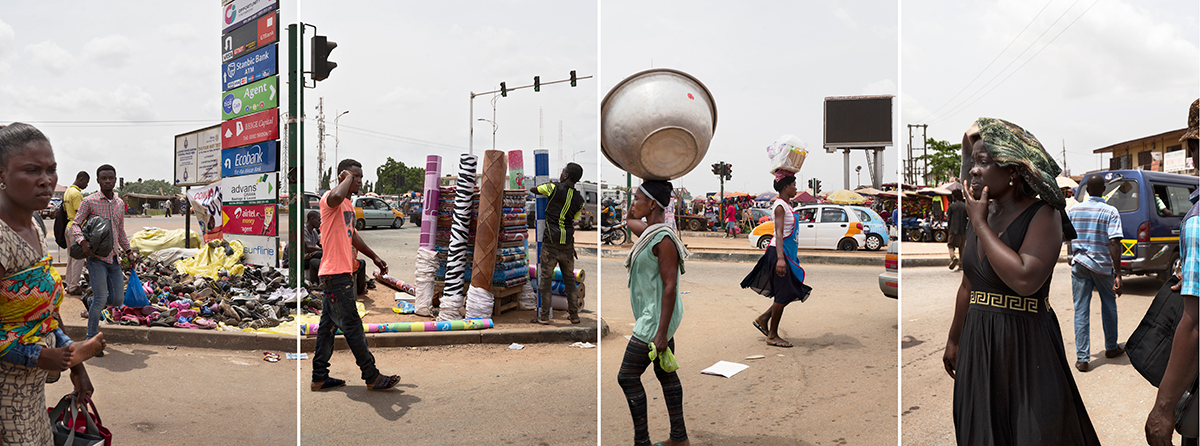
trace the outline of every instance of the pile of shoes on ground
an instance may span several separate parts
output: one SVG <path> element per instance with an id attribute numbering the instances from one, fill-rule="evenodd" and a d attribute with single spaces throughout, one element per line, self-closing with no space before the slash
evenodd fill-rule
<path id="1" fill-rule="evenodd" d="M 291 315 L 297 291 L 284 288 L 286 281 L 284 274 L 273 268 L 247 266 L 241 276 L 231 276 L 223 269 L 215 279 L 192 276 L 178 271 L 171 266 L 143 256 L 134 267 L 146 290 L 150 305 L 143 307 L 113 307 L 105 311 L 105 321 L 123 325 L 139 325 L 202 329 L 216 329 L 220 323 L 228 327 L 259 329 L 272 327 L 293 319 Z M 92 294 L 89 286 L 82 297 L 85 308 Z"/>

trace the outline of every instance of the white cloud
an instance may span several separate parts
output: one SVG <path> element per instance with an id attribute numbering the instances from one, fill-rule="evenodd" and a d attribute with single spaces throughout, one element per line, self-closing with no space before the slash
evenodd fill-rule
<path id="1" fill-rule="evenodd" d="M 199 32 L 192 25 L 184 23 L 174 23 L 172 24 L 163 25 L 158 28 L 158 34 L 165 40 L 184 43 L 191 42 L 200 37 Z"/>
<path id="2" fill-rule="evenodd" d="M 69 52 L 62 48 L 52 41 L 44 41 L 39 43 L 27 45 L 25 50 L 32 55 L 34 65 L 51 73 L 57 76 L 61 76 L 76 65 L 77 61 L 75 57 Z"/>
<path id="3" fill-rule="evenodd" d="M 833 12 L 834 16 L 840 20 L 850 29 L 854 30 L 858 29 L 858 25 L 849 12 L 843 8 L 836 8 Z M 894 37 L 894 33 L 892 36 Z"/>
<path id="4" fill-rule="evenodd" d="M 132 43 L 127 37 L 120 35 L 112 35 L 104 37 L 93 38 L 83 46 L 83 56 L 88 59 L 96 62 L 102 66 L 109 68 L 121 68 L 127 65 L 133 52 Z"/>
<path id="5" fill-rule="evenodd" d="M 17 51 L 15 45 L 15 33 L 12 27 L 0 19 L 0 63 L 2 63 L 8 59 L 17 56 Z"/>
<path id="6" fill-rule="evenodd" d="M 868 95 L 882 95 L 889 94 L 894 95 L 897 91 L 897 87 L 894 81 L 890 79 L 883 79 L 866 85 L 861 89 L 861 94 Z"/>

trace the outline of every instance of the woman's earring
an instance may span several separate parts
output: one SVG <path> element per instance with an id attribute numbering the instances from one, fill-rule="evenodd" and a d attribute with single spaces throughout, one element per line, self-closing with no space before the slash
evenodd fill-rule
<path id="1" fill-rule="evenodd" d="M 1009 180 L 1008 184 L 1010 187 L 1013 186 L 1014 183 L 1013 182 L 1014 178 L 1012 177 L 1010 177 L 1010 182 Z"/>
<path id="2" fill-rule="evenodd" d="M 0 190 L 5 190 L 6 188 L 6 184 L 4 183 L 0 183 Z"/>

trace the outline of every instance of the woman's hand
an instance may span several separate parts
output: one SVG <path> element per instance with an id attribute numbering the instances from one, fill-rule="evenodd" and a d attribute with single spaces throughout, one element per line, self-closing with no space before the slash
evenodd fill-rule
<path id="1" fill-rule="evenodd" d="M 954 341 L 948 340 L 945 349 L 943 357 L 943 362 L 945 370 L 952 379 L 955 378 L 956 364 L 958 353 L 958 342 Z"/>
<path id="2" fill-rule="evenodd" d="M 785 276 L 787 267 L 786 258 L 782 257 L 778 258 L 775 267 L 775 274 L 781 277 Z"/>
<path id="3" fill-rule="evenodd" d="M 81 363 L 71 368 L 70 379 L 74 386 L 75 392 L 80 395 L 85 395 L 89 397 L 93 394 L 94 388 L 83 364 Z"/>
<path id="4" fill-rule="evenodd" d="M 968 213 L 968 217 L 974 222 L 986 223 L 987 219 L 989 201 L 988 194 L 989 190 L 985 185 L 978 200 L 973 199 L 974 193 L 968 181 L 964 186 L 968 192 L 965 195 L 965 206 Z"/>

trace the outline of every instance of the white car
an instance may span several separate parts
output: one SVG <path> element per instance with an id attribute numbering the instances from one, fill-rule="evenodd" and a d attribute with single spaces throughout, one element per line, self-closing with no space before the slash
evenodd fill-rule
<path id="1" fill-rule="evenodd" d="M 796 207 L 799 240 L 798 244 L 800 249 L 837 249 L 847 251 L 853 251 L 865 245 L 866 237 L 863 224 L 856 213 L 848 206 L 833 204 L 815 204 Z M 774 222 L 770 221 L 759 225 L 752 230 L 748 238 L 751 245 L 760 248 L 766 248 L 774 234 Z"/>

